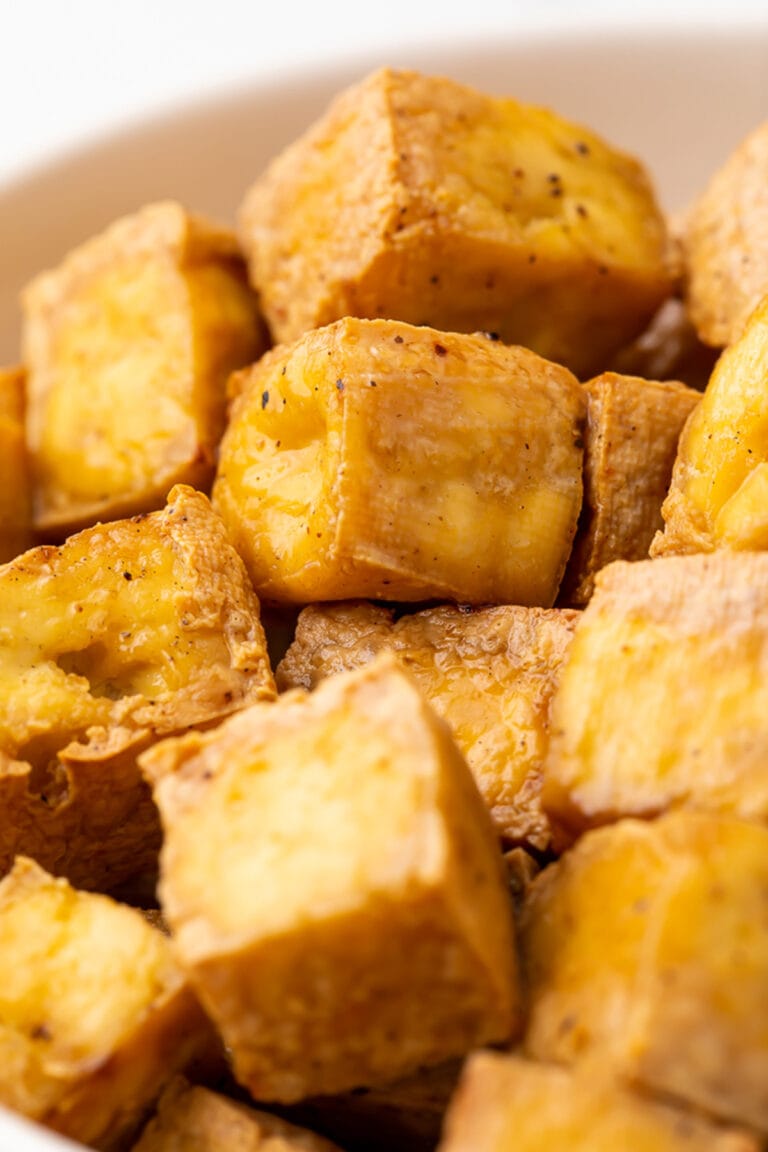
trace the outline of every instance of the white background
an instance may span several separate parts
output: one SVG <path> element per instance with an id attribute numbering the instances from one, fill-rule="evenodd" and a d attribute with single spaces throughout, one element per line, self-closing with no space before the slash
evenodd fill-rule
<path id="1" fill-rule="evenodd" d="M 0 0 L 0 183 L 73 146 L 150 113 L 225 90 L 360 53 L 376 53 L 384 63 L 402 46 L 423 46 L 490 34 L 594 28 L 597 34 L 625 24 L 727 24 L 746 16 L 768 22 L 768 0 L 634 0 L 500 0 L 482 3 L 471 0 L 395 0 L 344 2 L 340 0 L 215 0 L 207 4 L 189 0 Z"/>

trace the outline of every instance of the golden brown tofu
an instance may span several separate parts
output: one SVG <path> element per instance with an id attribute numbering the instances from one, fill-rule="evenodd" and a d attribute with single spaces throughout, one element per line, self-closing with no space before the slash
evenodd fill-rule
<path id="1" fill-rule="evenodd" d="M 149 1123 L 131 1152 L 339 1152 L 337 1146 L 307 1130 L 296 1126 L 268 1113 L 256 1110 L 203 1087 L 189 1084 L 180 1076 L 166 1090 L 160 1100 L 156 1116 Z"/>
<path id="2" fill-rule="evenodd" d="M 101 895 L 77 892 L 64 879 L 51 877 L 30 860 L 20 857 L 0 888 L 0 1103 L 94 1148 L 120 1148 L 169 1079 L 214 1042 L 212 1029 L 177 965 L 166 937 L 148 924 L 141 913 Z"/>
<path id="3" fill-rule="evenodd" d="M 768 1132 L 768 1099 L 764 1090 L 768 1071 L 768 829 L 755 823 L 705 813 L 675 812 L 650 822 L 628 819 L 588 833 L 556 863 L 543 870 L 531 886 L 521 925 L 521 945 L 529 1004 L 525 1049 L 539 1059 L 604 1065 L 628 1083 L 697 1108 L 724 1121 Z"/>
<path id="4" fill-rule="evenodd" d="M 520 1026 L 512 912 L 498 841 L 471 774 L 450 733 L 391 654 L 382 654 L 370 666 L 326 680 L 314 693 L 289 692 L 271 704 L 255 704 L 211 731 L 164 741 L 143 755 L 141 765 L 152 781 L 164 828 L 159 893 L 179 958 L 232 1055 L 234 1075 L 258 1100 L 287 1102 L 390 1081 L 464 1053 L 477 1044 L 510 1039 Z"/>
<path id="5" fill-rule="evenodd" d="M 686 213 L 681 239 L 686 279 L 686 303 L 690 317 L 702 340 L 718 349 L 727 346 L 738 338 L 748 317 L 768 290 L 768 124 L 767 120 L 751 132 L 712 176 L 707 185 Z"/>
<path id="6" fill-rule="evenodd" d="M 666 263 L 668 234 L 648 176 L 641 164 L 586 129 L 546 109 L 486 95 L 449 79 L 384 68 L 339 95 L 318 122 L 274 160 L 247 193 L 240 211 L 240 236 L 273 338 L 286 342 L 346 315 L 393 318 L 455 332 L 492 331 L 507 343 L 524 345 L 586 377 L 605 368 L 607 359 L 642 331 L 672 286 Z"/>
<path id="7" fill-rule="evenodd" d="M 236 377 L 232 415 L 222 443 L 213 499 L 264 600 L 303 603 L 359 597 L 400 601 L 448 600 L 552 606 L 576 529 L 582 494 L 582 434 L 587 398 L 574 376 L 523 348 L 508 348 L 484 336 L 446 333 L 393 321 L 348 318 L 267 353 L 257 365 Z"/>
<path id="8" fill-rule="evenodd" d="M 689 414 L 701 398 L 700 393 L 676 381 L 658 381 L 606 372 L 584 385 L 588 396 L 588 417 L 585 438 L 585 480 L 582 519 L 560 592 L 560 601 L 582 607 L 592 595 L 595 574 L 613 560 L 638 560 L 646 558 L 655 533 L 663 527 L 661 508 L 669 488 L 680 434 Z"/>
<path id="9" fill-rule="evenodd" d="M 655 537 L 650 551 L 652 556 L 708 551 L 722 547 L 739 550 L 768 550 L 768 507 L 764 499 L 768 458 L 768 294 L 747 322 L 742 335 L 720 357 L 701 401 L 686 422 L 680 440 L 670 488 L 662 508 L 664 527 Z"/>
<path id="10" fill-rule="evenodd" d="M 22 368 L 14 369 L 0 369 L 0 564 L 12 559 L 32 546 L 32 493 L 28 458 L 25 439 L 25 374 Z"/>
<path id="11" fill-rule="evenodd" d="M 699 338 L 688 316 L 684 301 L 678 296 L 672 296 L 665 301 L 645 331 L 634 341 L 615 356 L 608 364 L 608 368 L 622 375 L 638 376 L 646 380 L 679 381 L 700 392 L 704 390 L 721 350 L 708 347 Z"/>
<path id="12" fill-rule="evenodd" d="M 216 448 L 224 427 L 227 377 L 232 370 L 253 361 L 265 348 L 265 336 L 234 236 L 225 229 L 189 215 L 179 204 L 163 201 L 120 220 L 67 256 L 59 267 L 38 276 L 24 292 L 23 353 L 29 372 L 28 441 L 35 478 L 35 526 L 54 539 L 93 523 L 162 507 L 173 484 L 183 482 L 204 490 L 212 480 Z"/>
<path id="13" fill-rule="evenodd" d="M 573 611 L 500 606 L 469 610 L 448 604 L 395 619 L 393 611 L 366 602 L 308 606 L 300 613 L 294 641 L 275 672 L 278 688 L 313 688 L 326 676 L 366 664 L 384 649 L 393 650 L 407 667 L 431 705 L 447 722 L 473 773 L 500 836 L 508 843 L 525 843 L 542 850 L 549 846 L 549 825 L 540 805 L 541 778 L 549 735 L 549 706 L 579 613 Z"/>
<path id="14" fill-rule="evenodd" d="M 581 1073 L 559 1067 L 527 1061 L 518 1056 L 481 1050 L 468 1059 L 456 1094 L 450 1106 L 439 1152 L 543 1152 L 548 1149 L 582 1152 L 759 1152 L 761 1145 L 747 1132 L 720 1129 L 703 1117 L 683 1111 L 623 1089 L 606 1075 Z"/>
<path id="15" fill-rule="evenodd" d="M 768 554 L 722 552 L 609 565 L 597 575 L 595 593 L 581 616 L 552 702 L 551 733 L 541 798 L 558 843 L 568 842 L 585 829 L 626 815 L 651 816 L 672 807 L 696 808 L 768 820 L 768 722 L 762 685 L 768 661 Z"/>
<path id="16" fill-rule="evenodd" d="M 214 721 L 253 700 L 274 697 L 274 686 L 259 618 L 259 605 L 242 565 L 204 495 L 178 485 L 164 511 L 92 528 L 69 538 L 61 548 L 36 548 L 0 569 L 0 872 L 7 870 L 17 853 L 28 855 L 82 887 L 109 890 L 131 876 L 155 866 L 161 828 L 149 790 L 136 766 L 136 754 L 160 736 Z"/>

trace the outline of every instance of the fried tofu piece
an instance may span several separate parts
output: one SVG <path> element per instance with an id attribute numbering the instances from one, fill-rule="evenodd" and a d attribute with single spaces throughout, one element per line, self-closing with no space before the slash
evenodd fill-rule
<path id="1" fill-rule="evenodd" d="M 673 807 L 696 808 L 768 820 L 768 728 L 763 683 L 768 657 L 768 554 L 722 552 L 609 565 L 598 574 L 593 597 L 581 616 L 552 703 L 550 740 L 541 799 L 560 847 L 587 829 L 625 815 L 651 816 Z"/>
<path id="2" fill-rule="evenodd" d="M 649 823 L 630 819 L 587 833 L 559 861 L 542 871 L 532 884 L 521 924 L 521 947 L 530 1007 L 524 1048 L 535 1057 L 558 1062 L 600 1062 L 629 1083 L 702 1110 L 718 1119 L 768 1132 L 768 907 L 768 829 L 755 823 L 706 813 L 674 812 Z"/>
<path id="3" fill-rule="evenodd" d="M 395 618 L 393 610 L 363 602 L 307 606 L 299 616 L 294 641 L 275 673 L 280 690 L 300 686 L 310 690 L 329 675 L 366 664 L 385 648 L 396 652 L 436 711 L 448 722 L 489 809 L 497 831 L 506 843 L 523 843 L 546 850 L 550 838 L 548 822 L 540 804 L 540 786 L 549 734 L 549 706 L 578 616 L 575 611 L 499 605 L 470 611 L 450 604 Z"/>
<path id="4" fill-rule="evenodd" d="M 693 324 L 704 342 L 717 348 L 726 347 L 738 339 L 749 316 L 768 291 L 768 119 L 748 135 L 712 176 L 707 185 L 687 211 L 681 237 L 686 280 L 686 305 Z"/>
<path id="5" fill-rule="evenodd" d="M 605 368 L 606 360 L 641 332 L 671 288 L 667 229 L 646 169 L 634 158 L 619 151 L 589 130 L 545 109 L 487 95 L 447 78 L 383 68 L 341 93 L 318 121 L 271 163 L 248 191 L 240 210 L 240 237 L 274 340 L 286 341 L 345 316 L 387 317 L 455 332 L 495 331 L 505 343 L 523 345 L 585 377 Z"/>
<path id="6" fill-rule="evenodd" d="M 552 606 L 575 533 L 582 495 L 582 435 L 587 397 L 571 373 L 523 348 L 508 348 L 482 335 L 462 335 L 391 321 L 347 318 L 266 354 L 257 365 L 236 377 L 231 418 L 222 442 L 213 500 L 249 570 L 257 592 L 266 600 L 300 603 L 353 598 L 417 601 L 433 599 Z"/>
<path id="7" fill-rule="evenodd" d="M 326 680 L 314 693 L 289 692 L 271 704 L 255 704 L 211 731 L 164 741 L 142 756 L 142 767 L 152 781 L 164 828 L 159 895 L 180 959 L 230 1052 L 235 1076 L 257 1100 L 286 1102 L 384 1083 L 464 1053 L 477 1044 L 507 1040 L 518 1032 L 520 1018 L 512 912 L 498 841 L 471 774 L 450 733 L 391 654 L 382 654 L 370 666 Z"/>
<path id="8" fill-rule="evenodd" d="M 582 520 L 561 589 L 560 601 L 580 607 L 587 603 L 593 592 L 595 574 L 613 560 L 638 560 L 646 558 L 655 533 L 663 527 L 661 508 L 668 491 L 683 425 L 702 395 L 677 381 L 660 381 L 606 372 L 584 385 L 588 396 L 588 417 L 585 438 L 585 482 Z"/>
<path id="9" fill-rule="evenodd" d="M 689 318 L 684 301 L 676 294 L 665 301 L 647 328 L 639 337 L 620 352 L 608 365 L 609 369 L 623 375 L 636 376 L 649 380 L 668 381 L 679 381 L 700 392 L 704 392 L 721 350 L 710 348 L 700 340 Z"/>
<path id="10" fill-rule="evenodd" d="M 12 559 L 32 546 L 32 498 L 30 472 L 25 439 L 25 374 L 22 368 L 12 369 L 0 369 L 0 564 Z"/>
<path id="11" fill-rule="evenodd" d="M 720 357 L 701 401 L 687 421 L 680 439 L 669 492 L 662 508 L 664 527 L 655 537 L 650 551 L 652 556 L 708 551 L 723 547 L 739 550 L 768 550 L 768 506 L 763 499 L 768 468 L 768 294 L 749 318 L 742 335 Z"/>
<path id="12" fill-rule="evenodd" d="M 136 755 L 157 737 L 214 721 L 249 702 L 276 694 L 255 598 L 242 565 L 204 495 L 178 485 L 164 511 L 91 528 L 69 538 L 61 548 L 46 546 L 34 549 L 0 569 L 0 870 L 6 871 L 18 852 L 34 857 L 52 872 L 65 875 L 80 887 L 108 890 L 142 871 L 154 869 L 160 837 L 158 814 L 137 766 Z"/>
<path id="13" fill-rule="evenodd" d="M 0 1103 L 96 1149 L 120 1148 L 168 1080 L 214 1043 L 213 1031 L 174 958 L 168 941 L 137 911 L 101 895 L 76 891 L 62 878 L 53 878 L 32 861 L 20 856 L 0 888 Z"/>
<path id="14" fill-rule="evenodd" d="M 226 380 L 231 371 L 251 362 L 265 349 L 265 334 L 234 235 L 227 230 L 188 214 L 178 203 L 162 201 L 123 218 L 69 254 L 59 267 L 39 275 L 23 293 L 23 359 L 29 370 L 27 433 L 35 480 L 34 526 L 55 540 L 90 524 L 162 507 L 175 482 L 206 490 L 212 480 L 216 448 L 225 424 Z"/>
<path id="15" fill-rule="evenodd" d="M 188 1083 L 180 1076 L 166 1090 L 160 1100 L 156 1116 L 149 1123 L 131 1152 L 339 1152 L 337 1146 L 313 1133 L 263 1111 L 258 1111 L 209 1089 Z"/>
<path id="16" fill-rule="evenodd" d="M 526 1060 L 518 1056 L 481 1050 L 468 1058 L 457 1093 L 449 1109 L 439 1152 L 540 1152 L 544 1149 L 567 1149 L 577 1152 L 617 1152 L 618 1148 L 640 1152 L 759 1152 L 760 1143 L 747 1132 L 721 1129 L 702 1117 L 627 1091 L 605 1075 L 587 1074 Z"/>

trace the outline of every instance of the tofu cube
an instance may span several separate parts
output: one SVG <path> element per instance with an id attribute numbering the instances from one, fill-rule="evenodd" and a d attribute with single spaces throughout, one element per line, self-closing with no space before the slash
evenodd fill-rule
<path id="1" fill-rule="evenodd" d="M 474 609 L 444 605 L 395 618 L 394 610 L 364 602 L 308 606 L 300 613 L 293 642 L 275 672 L 280 690 L 301 686 L 309 690 L 333 673 L 363 666 L 385 649 L 394 651 L 410 672 L 427 700 L 449 724 L 458 745 L 465 756 L 499 834 L 506 844 L 522 843 L 544 851 L 550 844 L 549 824 L 540 804 L 540 788 L 549 736 L 549 707 L 578 617 L 576 611 L 499 606 Z"/>
<path id="2" fill-rule="evenodd" d="M 242 565 L 204 495 L 178 485 L 164 511 L 93 527 L 69 538 L 62 547 L 45 546 L 34 549 L 0 569 L 0 874 L 8 870 L 18 852 L 33 857 L 54 873 L 68 876 L 77 886 L 108 891 L 138 873 L 155 869 L 161 829 L 150 792 L 137 767 L 137 754 L 161 736 L 210 723 L 256 699 L 275 696 L 257 600 Z"/>
<path id="3" fill-rule="evenodd" d="M 341 93 L 314 125 L 278 156 L 248 191 L 240 210 L 240 239 L 274 339 L 283 343 L 346 315 L 393 318 L 455 332 L 494 331 L 507 343 L 524 345 L 586 377 L 604 369 L 610 356 L 641 332 L 672 287 L 667 262 L 668 233 L 647 172 L 636 159 L 621 152 L 589 130 L 547 109 L 485 94 L 447 78 L 384 67 Z"/>
<path id="4" fill-rule="evenodd" d="M 452 334 L 392 321 L 347 318 L 272 351 L 236 379 L 232 415 L 222 443 L 212 499 L 246 564 L 257 591 L 264 600 L 302 604 L 359 597 L 406 601 L 443 600 L 552 606 L 571 547 L 582 498 L 582 429 L 587 407 L 583 389 L 568 371 L 521 348 L 508 348 L 484 335 Z"/>
<path id="5" fill-rule="evenodd" d="M 137 911 L 101 895 L 76 891 L 63 879 L 50 876 L 32 861 L 20 856 L 0 887 L 0 1103 L 73 1139 L 103 1151 L 122 1148 L 168 1080 L 215 1045 L 213 1031 L 173 957 L 170 942 Z"/>
<path id="6" fill-rule="evenodd" d="M 520 1027 L 512 910 L 497 839 L 471 774 L 444 722 L 437 717 L 392 654 L 383 654 L 367 667 L 326 680 L 314 693 L 289 692 L 273 703 L 252 705 L 208 733 L 194 733 L 160 743 L 142 756 L 142 767 L 152 782 L 164 829 L 159 894 L 179 958 L 230 1052 L 235 1076 L 257 1100 L 290 1102 L 390 1081 L 464 1053 L 477 1044 L 511 1039 Z"/>
<path id="7" fill-rule="evenodd" d="M 27 437 L 35 476 L 35 527 L 53 540 L 94 523 L 162 507 L 175 482 L 206 489 L 214 476 L 215 454 L 225 423 L 227 377 L 231 371 L 253 361 L 265 348 L 265 338 L 253 293 L 249 290 L 236 240 L 228 230 L 190 215 L 176 202 L 160 202 L 121 219 L 68 255 L 60 266 L 37 276 L 23 293 L 22 355 L 29 372 Z"/>
<path id="8" fill-rule="evenodd" d="M 560 848 L 589 828 L 627 815 L 652 816 L 675 806 L 735 814 L 749 819 L 768 820 L 768 723 L 762 681 L 768 655 L 768 553 L 722 552 L 611 564 L 598 574 L 593 597 L 581 616 L 552 703 L 550 738 L 541 799 Z"/>
<path id="9" fill-rule="evenodd" d="M 617 1152 L 618 1148 L 640 1152 L 758 1152 L 759 1142 L 746 1131 L 722 1130 L 702 1116 L 677 1110 L 667 1104 L 627 1091 L 605 1075 L 587 1074 L 526 1060 L 516 1055 L 481 1050 L 468 1059 L 458 1089 L 449 1108 L 439 1152 L 541 1152 L 545 1149 L 568 1149 L 572 1152 Z"/>
<path id="10" fill-rule="evenodd" d="M 693 1107 L 724 1121 L 768 1132 L 768 912 L 768 829 L 758 824 L 705 813 L 675 812 L 648 823 L 629 819 L 585 834 L 558 862 L 543 870 L 531 885 L 521 921 L 521 946 L 530 1006 L 524 1049 L 541 1060 L 605 1065 L 627 1083 Z"/>
<path id="11" fill-rule="evenodd" d="M 0 369 L 0 564 L 7 562 L 32 546 L 32 499 L 31 478 L 25 436 L 26 383 L 24 370 L 19 369 Z"/>
<path id="12" fill-rule="evenodd" d="M 585 384 L 588 401 L 588 417 L 585 435 L 584 500 L 581 522 L 560 592 L 560 601 L 575 606 L 585 606 L 593 592 L 595 574 L 613 560 L 645 560 L 656 532 L 663 527 L 661 508 L 669 488 L 679 439 L 685 421 L 701 397 L 700 393 L 676 381 L 659 381 L 606 372 Z"/>

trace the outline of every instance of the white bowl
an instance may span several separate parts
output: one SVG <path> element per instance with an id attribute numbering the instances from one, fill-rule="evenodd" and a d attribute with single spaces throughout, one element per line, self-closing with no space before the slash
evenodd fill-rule
<path id="1" fill-rule="evenodd" d="M 93 143 L 0 189 L 0 365 L 18 359 L 18 291 L 35 273 L 56 263 L 67 250 L 120 215 L 156 198 L 175 197 L 191 208 L 231 222 L 245 189 L 277 150 L 312 122 L 335 92 L 380 65 L 407 66 L 454 77 L 487 91 L 547 105 L 603 134 L 608 140 L 643 159 L 652 173 L 663 205 L 672 212 L 684 206 L 745 134 L 768 117 L 768 12 L 763 19 L 743 20 L 733 27 L 629 27 L 600 35 L 589 29 L 580 34 L 528 34 L 492 42 L 469 42 L 433 49 L 408 49 L 288 76 L 277 82 L 263 83 L 144 122 Z M 74 1146 L 0 1109 L 0 1151 L 53 1152 Z"/>

